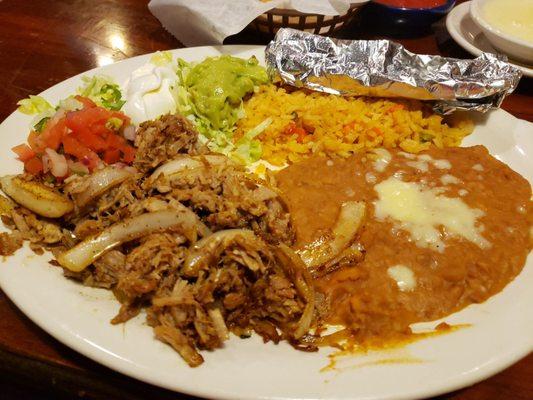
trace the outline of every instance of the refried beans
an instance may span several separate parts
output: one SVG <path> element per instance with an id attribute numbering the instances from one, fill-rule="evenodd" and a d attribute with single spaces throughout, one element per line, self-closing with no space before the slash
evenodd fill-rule
<path id="1" fill-rule="evenodd" d="M 379 154 L 358 154 L 346 159 L 331 159 L 316 157 L 290 166 L 276 174 L 275 178 L 289 209 L 296 234 L 296 249 L 301 249 L 323 235 L 335 224 L 341 205 L 347 201 L 364 201 L 367 205 L 367 217 L 357 239 L 364 249 L 364 258 L 353 265 L 346 266 L 315 280 L 316 291 L 323 300 L 319 308 L 325 323 L 346 326 L 353 336 L 361 338 L 386 337 L 410 332 L 409 327 L 411 323 L 438 319 L 474 303 L 480 303 L 502 290 L 522 269 L 532 246 L 530 232 L 533 216 L 530 185 L 528 181 L 489 154 L 484 146 L 466 148 L 433 148 L 416 156 L 392 149 Z M 455 226 L 466 223 L 458 216 L 447 225 L 435 226 L 441 243 L 433 247 L 419 238 L 421 229 L 416 230 L 411 222 L 402 224 L 390 217 L 377 216 L 378 193 L 388 181 L 412 189 L 413 183 L 419 184 L 412 191 L 415 195 L 436 196 L 443 202 L 437 212 L 449 209 L 471 210 L 478 240 L 473 236 L 454 234 Z"/>

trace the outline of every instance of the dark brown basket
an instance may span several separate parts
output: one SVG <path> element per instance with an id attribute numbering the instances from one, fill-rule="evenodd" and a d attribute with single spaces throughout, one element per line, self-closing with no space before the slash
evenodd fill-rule
<path id="1" fill-rule="evenodd" d="M 280 9 L 273 9 L 259 16 L 249 25 L 249 29 L 254 30 L 259 33 L 273 37 L 280 28 L 290 27 L 312 33 L 326 35 L 330 35 L 338 31 L 351 23 L 358 10 L 362 4 L 353 4 L 345 14 L 336 16 L 327 16 L 315 14 L 305 14 L 294 10 Z"/>

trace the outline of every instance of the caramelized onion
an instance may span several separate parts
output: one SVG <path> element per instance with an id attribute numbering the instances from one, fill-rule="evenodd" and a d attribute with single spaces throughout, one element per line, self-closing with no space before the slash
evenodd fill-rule
<path id="1" fill-rule="evenodd" d="M 330 237 L 324 237 L 307 246 L 304 250 L 297 251 L 301 258 L 308 268 L 315 268 L 328 262 L 341 254 L 355 239 L 357 233 L 364 219 L 366 208 L 364 202 L 358 202 L 351 201 L 343 203 L 339 216 L 335 225 L 332 230 Z"/>
<path id="2" fill-rule="evenodd" d="M 127 179 L 132 176 L 132 172 L 127 169 L 108 166 L 93 173 L 88 179 L 87 188 L 88 189 L 74 196 L 74 200 L 77 207 L 81 209 L 93 200 L 105 193 L 107 191 L 123 182 Z"/>
<path id="3" fill-rule="evenodd" d="M 0 215 L 11 215 L 11 213 L 15 207 L 15 203 L 14 203 L 7 197 L 0 195 Z"/>
<path id="4" fill-rule="evenodd" d="M 301 259 L 294 251 L 284 244 L 280 244 L 276 249 L 276 256 L 284 270 L 286 274 L 290 277 L 298 292 L 306 302 L 305 308 L 293 334 L 295 339 L 299 339 L 309 331 L 313 318 L 315 306 L 315 294 L 312 282 L 312 277 Z"/>
<path id="5" fill-rule="evenodd" d="M 257 239 L 253 231 L 244 229 L 230 229 L 216 232 L 200 240 L 192 246 L 185 260 L 182 271 L 187 277 L 196 277 L 199 271 L 207 267 L 212 261 L 217 259 L 224 250 L 236 240 L 239 238 L 256 241 Z"/>
<path id="6" fill-rule="evenodd" d="M 224 320 L 224 318 L 219 308 L 213 308 L 208 310 L 208 314 L 212 321 L 215 329 L 219 338 L 221 342 L 227 340 L 229 337 L 229 332 Z"/>
<path id="7" fill-rule="evenodd" d="M 191 211 L 187 209 L 179 211 L 171 210 L 147 213 L 127 219 L 113 225 L 96 235 L 89 237 L 72 248 L 61 254 L 57 257 L 57 261 L 64 267 L 75 272 L 79 272 L 91 264 L 109 250 L 125 242 L 131 241 L 155 232 L 164 231 L 171 228 L 178 227 L 185 232 L 198 231 L 197 216 Z"/>
<path id="8" fill-rule="evenodd" d="M 204 161 L 211 165 L 219 165 L 231 162 L 226 156 L 220 155 L 205 155 L 195 157 L 187 156 L 183 156 L 170 161 L 157 168 L 152 174 L 150 178 L 153 180 L 162 175 L 170 176 L 188 170 L 205 167 Z"/>
<path id="9" fill-rule="evenodd" d="M 0 179 L 0 184 L 3 191 L 12 199 L 17 203 L 39 215 L 50 218 L 58 218 L 70 212 L 73 208 L 72 202 L 68 199 L 49 187 L 39 183 L 24 180 L 17 176 L 5 176 Z"/>

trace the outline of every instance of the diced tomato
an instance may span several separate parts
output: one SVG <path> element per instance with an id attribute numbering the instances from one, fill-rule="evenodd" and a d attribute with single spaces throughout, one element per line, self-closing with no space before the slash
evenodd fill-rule
<path id="1" fill-rule="evenodd" d="M 372 127 L 371 130 L 372 131 L 379 136 L 383 136 L 383 134 L 382 130 L 378 127 Z M 374 136 L 376 135 L 371 135 Z"/>
<path id="2" fill-rule="evenodd" d="M 404 105 L 402 104 L 395 104 L 388 108 L 390 109 L 386 110 L 390 113 L 400 110 L 402 110 L 404 109 Z"/>
<path id="3" fill-rule="evenodd" d="M 23 163 L 30 159 L 34 157 L 36 154 L 32 149 L 31 147 L 26 144 L 20 144 L 20 145 L 13 147 L 12 150 L 14 152 L 18 155 L 19 161 L 20 159 Z"/>
<path id="4" fill-rule="evenodd" d="M 81 162 L 85 165 L 91 170 L 92 170 L 97 166 L 100 159 L 97 154 L 85 146 L 81 143 L 72 135 L 66 135 L 63 140 L 63 148 L 65 153 L 75 156 Z"/>
<path id="5" fill-rule="evenodd" d="M 294 134 L 298 135 L 297 136 L 297 141 L 298 143 L 302 143 L 305 137 L 307 136 L 308 132 L 304 129 L 301 127 L 296 127 L 294 130 Z"/>
<path id="6" fill-rule="evenodd" d="M 36 131 L 32 130 L 29 134 L 27 140 L 27 141 L 29 145 L 34 151 L 38 152 L 39 147 L 37 141 L 37 139 L 39 135 Z"/>
<path id="7" fill-rule="evenodd" d="M 119 149 L 107 149 L 104 154 L 103 160 L 108 164 L 113 164 L 119 161 L 121 156 L 120 151 Z"/>
<path id="8" fill-rule="evenodd" d="M 126 145 L 125 145 L 122 150 L 123 154 L 123 161 L 128 164 L 130 164 L 134 161 L 135 157 L 135 150 L 132 146 Z"/>
<path id="9" fill-rule="evenodd" d="M 288 135 L 292 135 L 297 126 L 295 122 L 290 122 L 286 127 L 284 131 L 284 133 Z"/>
<path id="10" fill-rule="evenodd" d="M 106 150 L 108 146 L 105 140 L 99 136 L 85 130 L 73 135 L 78 141 L 90 149 L 94 151 L 98 152 Z"/>
<path id="11" fill-rule="evenodd" d="M 284 131 L 285 134 L 290 135 L 295 135 L 297 136 L 296 140 L 298 141 L 296 142 L 302 143 L 304 139 L 308 134 L 308 133 L 303 127 L 298 125 L 293 121 L 292 120 L 286 127 Z"/>
<path id="12" fill-rule="evenodd" d="M 39 134 L 37 141 L 43 144 L 45 148 L 50 148 L 54 150 L 58 149 L 64 136 L 68 133 L 68 129 L 64 117 L 51 126 L 50 122 L 46 127 L 44 131 Z"/>
<path id="13" fill-rule="evenodd" d="M 355 122 L 352 122 L 348 124 L 343 126 L 343 132 L 347 134 L 352 131 L 354 130 L 355 126 Z"/>
<path id="14" fill-rule="evenodd" d="M 24 170 L 31 174 L 36 175 L 40 174 L 43 170 L 43 164 L 41 160 L 36 156 L 34 156 L 26 161 L 24 164 Z"/>
<path id="15" fill-rule="evenodd" d="M 107 137 L 108 135 L 113 133 L 113 131 L 105 126 L 105 124 L 96 123 L 90 126 L 90 128 L 91 132 L 96 135 L 103 137 Z"/>
<path id="16" fill-rule="evenodd" d="M 90 99 L 89 98 L 78 95 L 76 95 L 75 98 L 77 100 L 83 104 L 84 108 L 90 108 L 97 107 L 96 103 L 95 103 Z"/>
<path id="17" fill-rule="evenodd" d="M 67 127 L 71 129 L 72 131 L 77 132 L 86 130 L 93 131 L 96 127 L 105 125 L 111 114 L 111 112 L 107 110 L 100 107 L 96 107 L 92 108 L 86 108 L 81 110 L 69 112 L 66 117 L 66 121 Z"/>
<path id="18" fill-rule="evenodd" d="M 116 149 L 122 149 L 126 144 L 126 140 L 122 137 L 118 135 L 114 134 L 110 134 L 107 138 L 107 144 L 109 148 Z"/>

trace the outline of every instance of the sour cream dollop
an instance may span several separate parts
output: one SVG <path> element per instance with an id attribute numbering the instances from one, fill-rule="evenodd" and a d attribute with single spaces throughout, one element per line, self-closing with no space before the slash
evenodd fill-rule
<path id="1" fill-rule="evenodd" d="M 125 96 L 126 102 L 123 107 L 125 114 L 131 117 L 133 123 L 137 125 L 145 121 L 154 119 L 166 113 L 175 113 L 177 106 L 172 90 L 177 80 L 176 72 L 169 66 L 160 66 L 150 63 L 139 68 L 132 73 L 125 85 Z"/>

